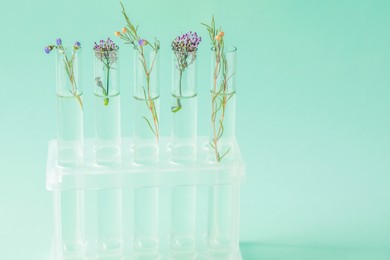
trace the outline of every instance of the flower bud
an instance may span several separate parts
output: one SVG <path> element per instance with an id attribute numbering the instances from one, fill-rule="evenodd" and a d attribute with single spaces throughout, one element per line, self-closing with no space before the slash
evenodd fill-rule
<path id="1" fill-rule="evenodd" d="M 123 27 L 122 30 L 123 33 L 126 33 L 127 31 L 126 27 Z"/>
<path id="2" fill-rule="evenodd" d="M 140 39 L 138 42 L 140 46 L 145 46 L 147 43 L 148 42 L 144 39 Z"/>
<path id="3" fill-rule="evenodd" d="M 115 36 L 120 36 L 121 35 L 119 31 L 116 31 L 115 34 Z"/>
<path id="4" fill-rule="evenodd" d="M 56 41 L 57 46 L 62 45 L 62 42 L 61 38 L 57 38 Z"/>

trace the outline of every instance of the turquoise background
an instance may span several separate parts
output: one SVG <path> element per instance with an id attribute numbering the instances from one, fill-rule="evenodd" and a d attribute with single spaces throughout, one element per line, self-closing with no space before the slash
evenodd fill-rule
<path id="1" fill-rule="evenodd" d="M 214 13 L 218 24 L 223 26 L 226 41 L 238 47 L 237 109 L 237 136 L 247 167 L 247 181 L 242 187 L 241 228 L 242 253 L 245 259 L 390 259 L 390 1 L 357 1 L 261 0 L 223 1 L 214 0 L 184 1 L 175 0 L 163 1 L 146 1 L 124 1 L 128 13 L 140 27 L 140 34 L 147 39 L 156 36 L 161 40 L 161 131 L 164 136 L 169 134 L 169 103 L 171 64 L 170 41 L 179 34 L 191 30 L 199 32 L 203 38 L 198 57 L 199 66 L 200 134 L 208 135 L 208 96 L 210 72 L 209 40 L 200 22 L 208 22 Z M 42 49 L 60 36 L 66 44 L 79 40 L 82 44 L 86 136 L 93 136 L 93 111 L 92 94 L 93 42 L 112 35 L 124 25 L 118 1 L 48 1 L 1 1 L 0 82 L 1 93 L 0 112 L 0 259 L 47 259 L 51 242 L 52 214 L 50 193 L 45 190 L 45 165 L 48 139 L 55 138 L 56 132 L 55 55 L 46 55 Z M 121 80 L 123 115 L 131 115 L 133 51 L 121 43 Z M 130 136 L 132 127 L 123 119 L 123 135 Z"/>

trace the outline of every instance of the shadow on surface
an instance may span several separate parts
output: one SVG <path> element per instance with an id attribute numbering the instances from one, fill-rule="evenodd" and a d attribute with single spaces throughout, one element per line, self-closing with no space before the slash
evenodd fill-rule
<path id="1" fill-rule="evenodd" d="M 240 245 L 241 253 L 244 260 L 390 260 L 390 247 L 386 248 L 371 248 L 349 247 L 325 247 L 282 245 L 277 245 L 245 242 L 241 242 Z"/>

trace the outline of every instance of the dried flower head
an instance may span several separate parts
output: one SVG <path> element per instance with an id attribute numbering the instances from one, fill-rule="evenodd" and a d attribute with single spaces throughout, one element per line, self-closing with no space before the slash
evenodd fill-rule
<path id="1" fill-rule="evenodd" d="M 184 34 L 181 36 L 179 36 L 172 41 L 172 50 L 178 52 L 190 52 L 197 51 L 198 46 L 202 39 L 198 36 L 196 32 L 191 32 L 191 31 Z"/>
<path id="2" fill-rule="evenodd" d="M 100 39 L 99 43 L 95 43 L 95 47 L 94 45 L 93 49 L 95 52 L 96 57 L 97 57 L 102 61 L 106 63 L 114 63 L 117 59 L 117 51 L 119 48 L 109 37 L 106 41 Z"/>
<path id="3" fill-rule="evenodd" d="M 118 48 L 118 46 L 109 38 L 108 37 L 106 41 L 102 40 L 99 41 L 99 44 L 95 42 L 95 45 L 93 49 L 96 51 L 110 51 L 117 50 Z"/>

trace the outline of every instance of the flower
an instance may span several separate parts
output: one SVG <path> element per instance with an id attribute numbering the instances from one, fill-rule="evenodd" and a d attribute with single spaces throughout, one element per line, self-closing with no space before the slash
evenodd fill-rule
<path id="1" fill-rule="evenodd" d="M 114 64 L 117 60 L 117 50 L 120 48 L 109 38 L 108 37 L 106 41 L 102 40 L 101 40 L 97 43 L 96 41 L 93 49 L 95 52 L 95 56 L 104 64 L 107 75 L 106 77 L 107 81 L 104 86 L 103 82 L 100 79 L 100 77 L 96 77 L 95 80 L 98 87 L 102 89 L 103 95 L 105 96 L 104 100 L 104 104 L 106 107 L 109 103 L 109 86 L 110 82 L 109 80 L 110 70 L 116 68 L 113 68 Z"/>
<path id="2" fill-rule="evenodd" d="M 93 48 L 94 51 L 110 51 L 117 50 L 119 47 L 109 38 L 108 37 L 106 41 L 102 40 L 99 41 L 99 44 L 95 42 L 95 46 Z"/>
<path id="3" fill-rule="evenodd" d="M 198 37 L 197 33 L 191 31 L 177 37 L 173 40 L 171 45 L 173 50 L 176 57 L 176 67 L 179 71 L 180 75 L 179 80 L 179 95 L 182 96 L 182 74 L 188 66 L 189 66 L 195 61 L 196 57 L 196 53 L 198 46 L 201 41 L 201 37 Z M 179 97 L 176 100 L 176 106 L 171 107 L 171 111 L 175 113 L 182 109 L 182 105 Z"/>
<path id="4" fill-rule="evenodd" d="M 140 46 L 145 46 L 147 43 L 148 42 L 144 39 L 140 39 L 138 42 Z"/>
<path id="5" fill-rule="evenodd" d="M 126 33 L 127 31 L 126 27 L 123 27 L 122 30 L 123 33 Z"/>
<path id="6" fill-rule="evenodd" d="M 115 31 L 114 35 L 115 33 L 115 36 L 119 37 L 121 34 L 119 31 Z"/>
<path id="7" fill-rule="evenodd" d="M 81 46 L 80 42 L 76 41 L 74 44 L 73 49 L 75 50 L 79 50 L 77 49 L 81 48 Z"/>
<path id="8" fill-rule="evenodd" d="M 104 60 L 107 65 L 110 65 L 110 63 L 114 63 L 117 59 L 117 55 L 116 51 L 120 48 L 109 38 L 108 37 L 106 41 L 102 40 L 99 41 L 99 44 L 95 42 L 95 47 L 94 45 L 93 49 L 95 52 L 96 57 L 98 57 L 102 62 L 104 58 Z"/>
<path id="9" fill-rule="evenodd" d="M 173 40 L 171 45 L 173 50 L 177 52 L 192 52 L 197 50 L 198 46 L 202 39 L 198 36 L 196 32 L 191 32 L 191 31 L 184 34 L 181 36 L 179 36 Z"/>
<path id="10" fill-rule="evenodd" d="M 44 49 L 46 51 L 44 52 L 48 54 L 54 49 L 56 49 L 63 54 L 65 53 L 66 49 L 67 48 L 62 45 L 62 41 L 61 38 L 57 38 L 56 40 L 56 44 L 46 46 Z M 73 46 L 73 50 L 76 51 L 81 48 L 81 43 L 79 41 L 75 41 L 74 45 Z"/>
<path id="11" fill-rule="evenodd" d="M 50 53 L 53 48 L 51 45 L 45 47 L 45 51 L 48 55 Z"/>
<path id="12" fill-rule="evenodd" d="M 221 41 L 224 36 L 224 32 L 222 31 L 220 31 L 215 37 L 214 39 L 219 42 L 220 41 Z"/>

